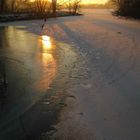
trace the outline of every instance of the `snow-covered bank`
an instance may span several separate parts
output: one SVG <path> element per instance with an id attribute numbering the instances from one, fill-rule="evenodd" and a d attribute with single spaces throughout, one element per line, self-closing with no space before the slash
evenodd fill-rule
<path id="1" fill-rule="evenodd" d="M 137 20 L 132 20 L 120 19 L 117 17 L 113 17 L 108 10 L 89 10 L 85 16 L 83 17 L 67 19 L 60 19 L 53 24 L 49 24 L 45 27 L 48 29 L 48 33 L 52 33 L 54 37 L 67 42 L 73 42 L 74 46 L 78 49 L 80 54 L 84 61 L 88 64 L 89 74 L 88 78 L 84 80 L 84 84 L 81 82 L 77 85 L 69 90 L 70 97 L 68 97 L 66 101 L 67 105 L 62 112 L 60 118 L 60 122 L 55 127 L 58 131 L 54 133 L 50 131 L 51 135 L 53 133 L 52 139 L 59 138 L 59 139 L 94 140 L 109 140 L 128 139 L 126 140 L 139 139 L 140 137 L 139 131 L 140 129 L 139 119 L 140 117 L 139 105 L 140 96 L 139 92 L 140 88 L 140 65 L 139 63 L 140 59 L 139 54 L 140 50 L 139 46 L 140 46 L 139 38 L 140 34 L 140 22 Z"/>

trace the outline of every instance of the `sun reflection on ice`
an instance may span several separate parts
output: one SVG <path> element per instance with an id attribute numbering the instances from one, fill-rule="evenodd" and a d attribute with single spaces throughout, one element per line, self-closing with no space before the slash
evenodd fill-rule
<path id="1" fill-rule="evenodd" d="M 39 37 L 39 45 L 41 52 L 39 55 L 39 60 L 41 67 L 41 76 L 39 81 L 38 81 L 36 86 L 38 90 L 42 91 L 46 91 L 46 90 L 50 85 L 55 77 L 56 73 L 56 61 L 54 57 L 55 47 L 55 45 L 53 41 L 49 36 L 43 35 L 43 37 L 42 35 L 40 39 Z"/>
<path id="2" fill-rule="evenodd" d="M 46 49 L 46 51 L 50 49 L 52 49 L 53 45 L 52 46 L 51 38 L 49 36 L 43 35 L 42 38 L 42 45 L 44 52 Z"/>

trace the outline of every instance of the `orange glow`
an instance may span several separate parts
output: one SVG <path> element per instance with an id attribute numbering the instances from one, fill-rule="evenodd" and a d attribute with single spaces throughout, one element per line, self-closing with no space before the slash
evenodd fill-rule
<path id="1" fill-rule="evenodd" d="M 104 4 L 109 0 L 81 0 L 83 4 Z M 34 0 L 30 0 L 30 2 L 36 1 Z M 62 2 L 62 0 L 58 0 L 59 3 L 59 1 Z M 66 1 L 68 0 L 63 0 Z"/>
<path id="2" fill-rule="evenodd" d="M 42 46 L 44 51 L 46 51 L 52 49 L 53 45 L 52 46 L 51 40 L 49 36 L 43 35 L 42 38 Z"/>
<path id="3" fill-rule="evenodd" d="M 41 76 L 39 81 L 36 84 L 36 86 L 37 90 L 42 91 L 46 91 L 46 90 L 50 85 L 55 77 L 56 73 L 56 70 L 57 66 L 56 61 L 53 55 L 55 50 L 55 46 L 53 42 L 52 43 L 52 39 L 48 36 L 44 35 L 43 36 L 42 35 L 40 39 L 39 37 L 39 46 L 41 49 L 41 54 L 40 52 L 38 59 L 39 57 L 39 61 L 41 66 L 41 70 L 42 76 Z"/>
<path id="4" fill-rule="evenodd" d="M 82 0 L 82 3 L 85 4 L 104 4 L 109 0 Z"/>

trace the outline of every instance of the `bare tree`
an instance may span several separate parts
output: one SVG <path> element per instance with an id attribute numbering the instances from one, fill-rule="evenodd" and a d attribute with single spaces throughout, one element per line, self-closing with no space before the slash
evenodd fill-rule
<path id="1" fill-rule="evenodd" d="M 6 0 L 0 0 L 0 13 L 4 13 L 6 5 Z"/>
<path id="2" fill-rule="evenodd" d="M 117 4 L 117 9 L 116 14 L 126 16 L 139 17 L 140 19 L 140 0 L 112 0 L 112 1 L 116 6 Z"/>
<path id="3" fill-rule="evenodd" d="M 52 12 L 54 16 L 56 13 L 57 4 L 57 0 L 52 0 Z"/>
<path id="4" fill-rule="evenodd" d="M 81 7 L 80 3 L 81 5 L 81 0 L 70 0 L 66 3 L 66 7 L 69 11 L 69 13 L 73 14 L 77 14 L 79 11 Z"/>
<path id="5" fill-rule="evenodd" d="M 79 12 L 81 5 L 80 7 L 81 0 L 75 0 L 73 4 L 73 8 L 72 6 L 73 9 L 73 13 L 76 14 Z"/>
<path id="6" fill-rule="evenodd" d="M 11 0 L 11 5 L 10 3 L 11 9 L 11 11 L 14 12 L 15 10 L 15 8 L 16 0 Z"/>
<path id="7" fill-rule="evenodd" d="M 66 4 L 66 8 L 68 9 L 69 13 L 72 13 L 72 2 L 69 0 Z"/>
<path id="8" fill-rule="evenodd" d="M 51 3 L 47 0 L 35 0 L 34 4 L 33 2 L 34 7 L 33 10 L 35 14 L 39 17 L 44 18 L 45 21 L 49 15 L 51 11 Z"/>

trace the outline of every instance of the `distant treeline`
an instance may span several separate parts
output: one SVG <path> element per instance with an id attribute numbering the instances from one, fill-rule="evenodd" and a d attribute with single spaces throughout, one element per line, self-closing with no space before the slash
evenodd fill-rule
<path id="1" fill-rule="evenodd" d="M 34 2 L 31 2 L 31 0 L 0 0 L 0 14 L 9 13 L 24 12 L 34 11 L 36 8 L 40 6 L 41 8 L 44 7 L 47 9 L 50 5 L 51 3 L 52 11 L 55 12 L 56 10 L 56 6 L 57 0 L 50 0 L 52 1 L 46 0 L 34 0 Z"/>
<path id="2" fill-rule="evenodd" d="M 47 18 L 65 16 L 76 15 L 80 15 L 79 13 L 80 11 L 81 5 L 81 0 L 58 0 L 31 0 L 0 0 L 0 22 L 4 22 L 18 20 L 35 19 L 43 19 L 46 21 Z"/>
<path id="3" fill-rule="evenodd" d="M 140 18 L 140 0 L 110 0 L 112 1 L 115 6 L 116 4 L 116 8 L 117 8 L 115 12 L 115 14 L 123 16 L 133 17 L 136 18 Z"/>
<path id="4" fill-rule="evenodd" d="M 83 7 L 81 8 L 93 9 L 91 8 L 100 9 L 114 9 L 116 6 L 114 2 L 112 1 L 114 0 L 109 0 L 104 4 L 84 4 L 80 5 Z"/>
<path id="5" fill-rule="evenodd" d="M 36 14 L 34 15 L 42 16 L 44 16 L 43 17 L 48 15 L 51 13 L 55 14 L 57 10 L 66 9 L 71 13 L 74 14 L 78 12 L 81 7 L 86 8 L 99 8 L 97 9 L 106 8 L 115 8 L 115 12 L 114 12 L 116 15 L 127 16 L 138 18 L 140 18 L 140 0 L 110 0 L 105 4 L 95 4 L 85 5 L 81 5 L 81 0 L 42 0 L 36 0 L 33 2 L 32 2 L 29 0 L 0 0 L 0 14 L 11 13 L 20 13 L 24 12 L 27 13 L 31 12 Z"/>
<path id="6" fill-rule="evenodd" d="M 31 12 L 41 14 L 46 14 L 48 12 L 55 14 L 57 10 L 66 9 L 71 13 L 75 13 L 74 14 L 78 12 L 80 8 L 81 0 L 58 0 L 60 1 L 56 0 L 31 0 L 33 1 L 29 0 L 0 0 L 0 14 L 13 13 L 20 13 L 24 12 L 28 13 Z"/>
<path id="7" fill-rule="evenodd" d="M 116 15 L 125 16 L 137 18 L 140 18 L 140 0 L 109 0 L 107 3 L 103 4 L 90 4 L 82 5 L 83 8 L 94 8 L 98 9 L 105 8 L 110 8 L 115 9 L 115 12 L 114 12 Z"/>
<path id="8" fill-rule="evenodd" d="M 100 9 L 111 8 L 111 6 L 110 5 L 102 4 L 85 4 L 81 5 L 82 7 L 83 8 L 90 9 L 94 8 L 95 9 Z"/>

